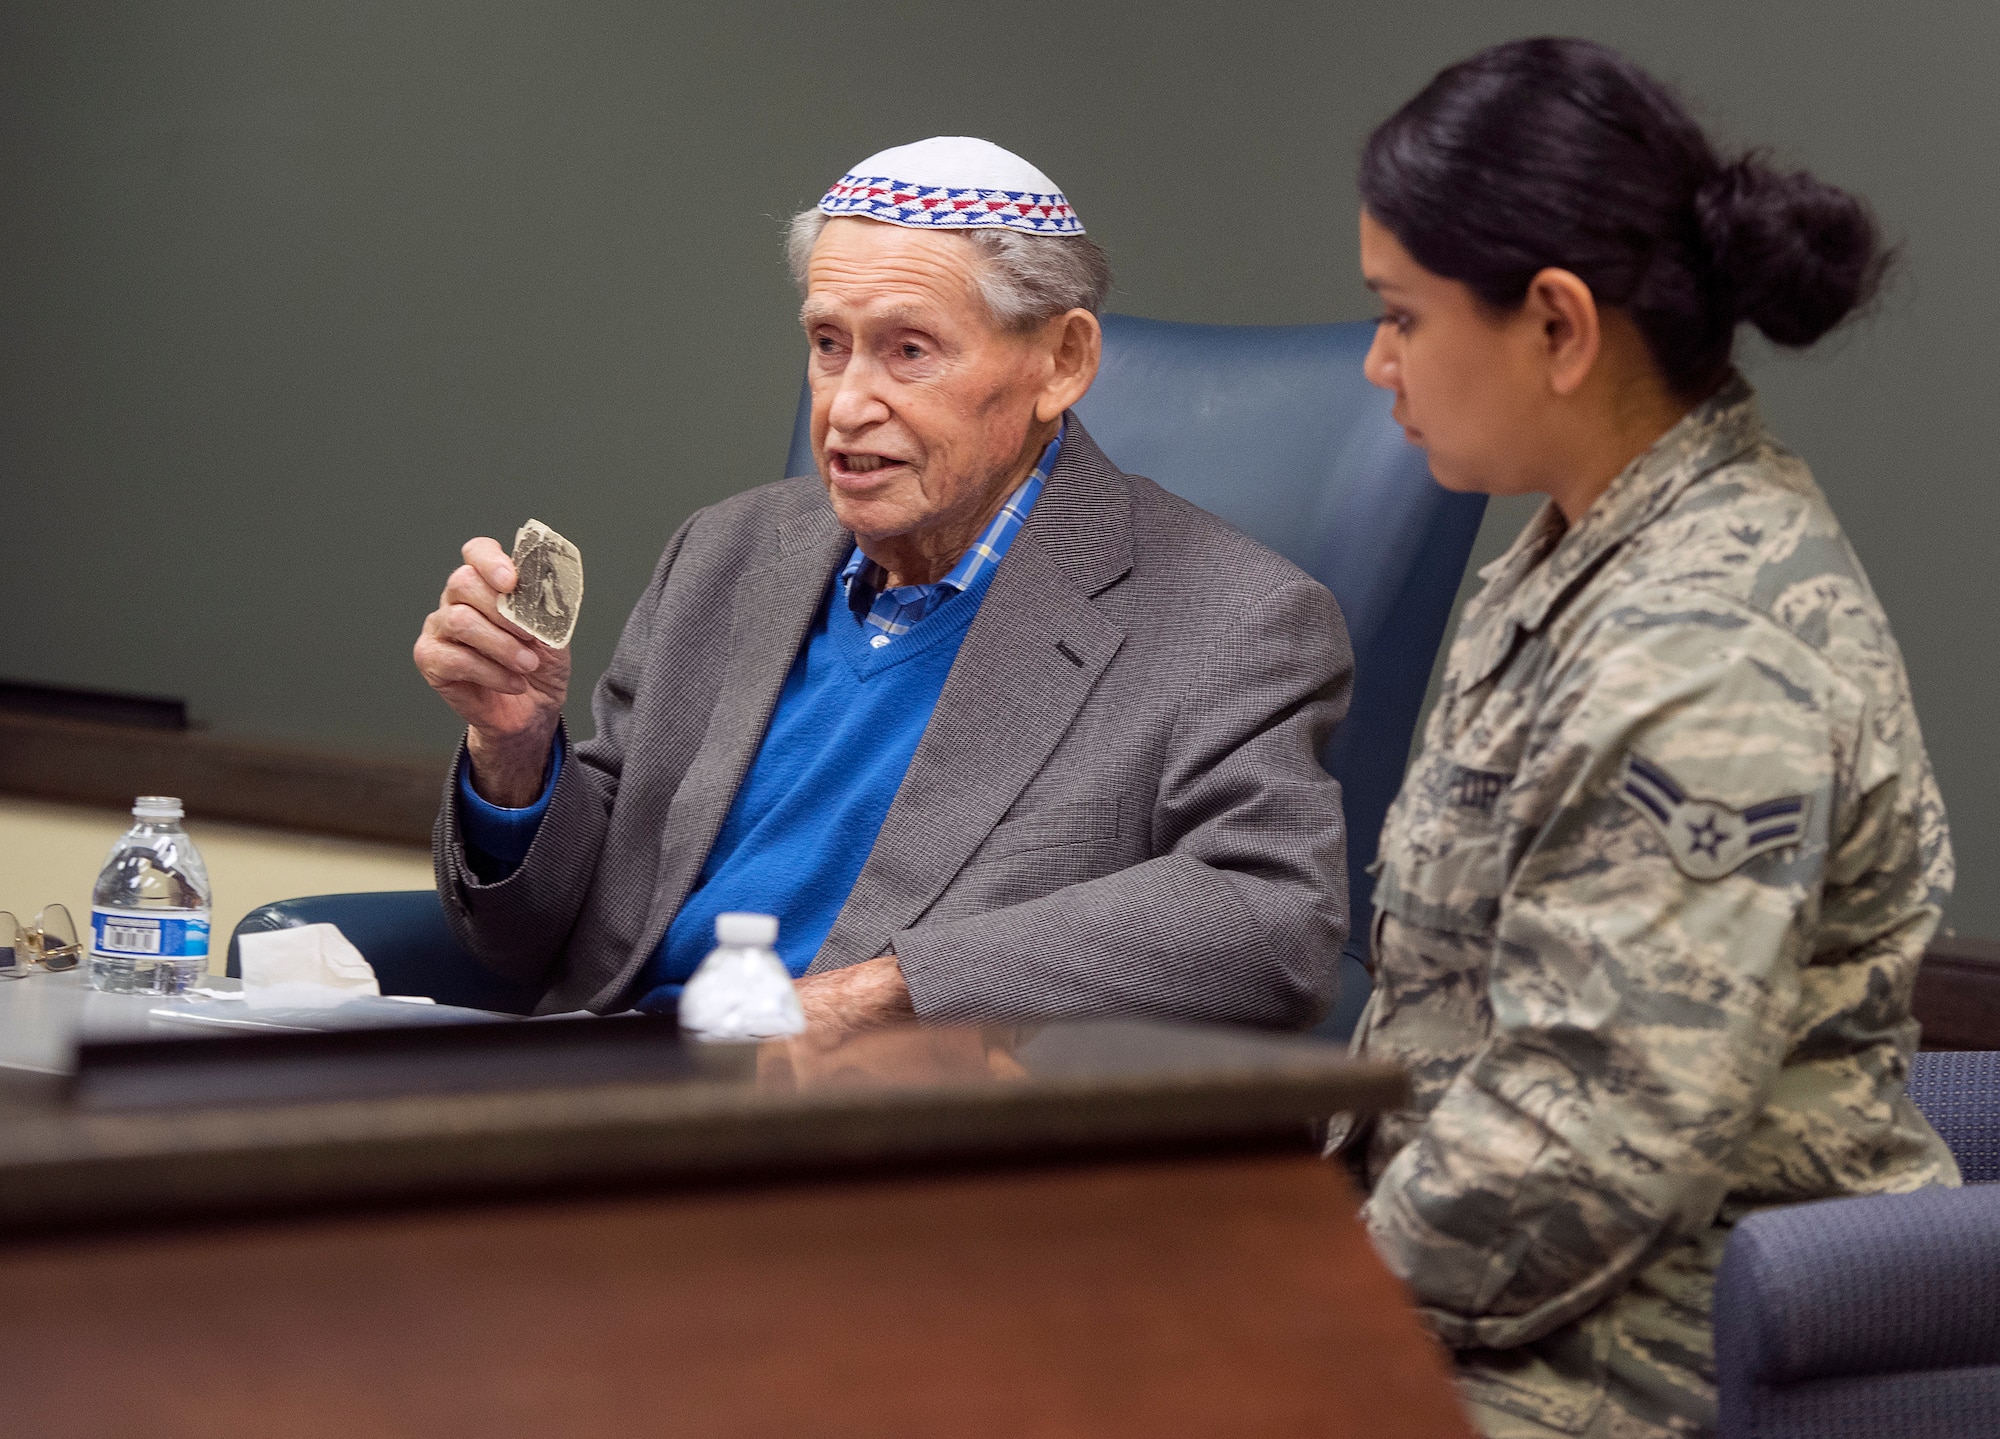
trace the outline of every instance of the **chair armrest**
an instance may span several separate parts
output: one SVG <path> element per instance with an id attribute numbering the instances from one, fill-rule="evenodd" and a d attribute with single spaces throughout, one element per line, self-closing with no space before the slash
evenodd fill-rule
<path id="1" fill-rule="evenodd" d="M 1748 1217 L 1737 1225 L 1717 1274 L 1714 1308 L 1718 1376 L 1725 1395 L 1810 1381 L 2000 1364 L 2000 1186 L 1994 1185 L 1827 1201 L 1768 1210 Z"/>

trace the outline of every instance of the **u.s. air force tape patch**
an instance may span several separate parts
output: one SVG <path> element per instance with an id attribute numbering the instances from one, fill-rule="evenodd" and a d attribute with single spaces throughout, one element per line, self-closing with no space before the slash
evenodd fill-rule
<path id="1" fill-rule="evenodd" d="M 1809 804 L 1807 796 L 1795 795 L 1774 798 L 1739 811 L 1719 802 L 1692 797 L 1662 767 L 1633 753 L 1627 759 L 1622 779 L 1622 797 L 1657 828 L 1678 867 L 1691 878 L 1707 881 L 1728 875 L 1754 856 L 1803 841 Z"/>

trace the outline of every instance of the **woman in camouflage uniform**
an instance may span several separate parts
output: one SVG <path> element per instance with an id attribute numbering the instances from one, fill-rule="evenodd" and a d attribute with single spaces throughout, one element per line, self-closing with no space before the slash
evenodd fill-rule
<path id="1" fill-rule="evenodd" d="M 1681 1435 L 1714 1427 L 1711 1282 L 1732 1223 L 1759 1206 L 1957 1182 L 1951 1156 L 1905 1096 L 1914 974 L 1953 881 L 1946 825 L 1898 651 L 1876 597 L 1806 466 L 1772 439 L 1729 356 L 1744 319 L 1781 344 L 1809 345 L 1870 296 L 1883 266 L 1875 228 L 1861 201 L 1805 176 L 1719 157 L 1672 93 L 1614 52 L 1580 41 L 1536 40 L 1497 47 L 1445 72 L 1370 138 L 1361 169 L 1363 271 L 1385 306 L 1367 370 L 1448 489 L 1550 496 L 1464 613 L 1426 739 L 1381 837 L 1372 995 L 1355 1046 L 1412 1070 L 1413 1100 L 1341 1143 L 1371 1186 L 1364 1214 L 1377 1244 L 1456 1358 L 1470 1412 L 1488 1435 Z"/>

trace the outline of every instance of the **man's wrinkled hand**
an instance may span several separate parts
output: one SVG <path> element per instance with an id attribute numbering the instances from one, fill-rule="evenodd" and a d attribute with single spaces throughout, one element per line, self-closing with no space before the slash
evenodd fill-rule
<path id="1" fill-rule="evenodd" d="M 912 999 L 894 954 L 800 980 L 796 988 L 807 1022 L 806 1038 L 816 1043 L 836 1044 L 852 1034 L 913 1018 Z"/>
<path id="2" fill-rule="evenodd" d="M 498 596 L 512 591 L 518 579 L 508 554 L 490 537 L 469 540 L 461 551 L 465 562 L 449 577 L 436 610 L 427 617 L 412 654 L 423 677 L 467 723 L 474 789 L 489 801 L 514 808 L 531 804 L 540 791 L 546 764 L 567 693 L 571 662 L 569 651 L 553 649 L 520 630 L 499 613 Z"/>

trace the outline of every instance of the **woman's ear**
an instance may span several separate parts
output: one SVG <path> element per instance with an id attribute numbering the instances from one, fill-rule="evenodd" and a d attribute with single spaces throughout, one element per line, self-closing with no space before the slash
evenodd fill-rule
<path id="1" fill-rule="evenodd" d="M 1538 272 L 1530 283 L 1525 303 L 1529 316 L 1536 325 L 1548 382 L 1553 393 L 1564 396 L 1575 394 L 1592 371 L 1601 352 L 1603 338 L 1597 304 L 1587 284 L 1570 271 L 1551 267 Z"/>
<path id="2" fill-rule="evenodd" d="M 1094 380 L 1101 360 L 1102 332 L 1097 317 L 1084 309 L 1073 309 L 1049 321 L 1042 336 L 1050 361 L 1049 379 L 1035 405 L 1036 419 L 1045 423 L 1059 417 L 1085 394 Z"/>

